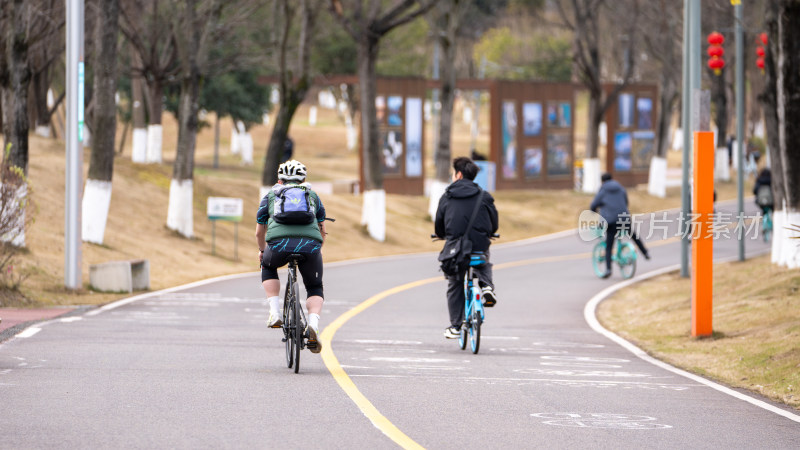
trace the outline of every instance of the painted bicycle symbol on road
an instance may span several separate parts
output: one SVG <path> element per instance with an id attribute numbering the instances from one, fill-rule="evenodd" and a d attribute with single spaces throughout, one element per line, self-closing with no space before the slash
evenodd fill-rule
<path id="1" fill-rule="evenodd" d="M 673 427 L 669 425 L 654 423 L 657 418 L 646 416 L 621 414 L 607 413 L 535 413 L 530 416 L 541 419 L 545 419 L 542 423 L 549 425 L 582 428 L 620 429 L 639 430 L 666 429 Z"/>

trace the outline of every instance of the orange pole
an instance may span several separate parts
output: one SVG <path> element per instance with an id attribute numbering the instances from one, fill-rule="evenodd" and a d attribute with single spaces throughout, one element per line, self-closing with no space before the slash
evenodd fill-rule
<path id="1" fill-rule="evenodd" d="M 692 337 L 708 336 L 712 335 L 712 297 L 713 275 L 713 236 L 711 232 L 712 215 L 714 208 L 713 196 L 714 192 L 714 133 L 706 131 L 694 132 L 694 158 L 693 171 L 692 222 L 693 228 L 692 232 L 691 315 L 691 333 Z"/>

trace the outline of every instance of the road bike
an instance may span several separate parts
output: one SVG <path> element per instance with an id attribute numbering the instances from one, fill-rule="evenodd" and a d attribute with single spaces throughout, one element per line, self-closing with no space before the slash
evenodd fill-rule
<path id="1" fill-rule="evenodd" d="M 763 238 L 764 242 L 770 242 L 772 235 L 773 227 L 772 212 L 772 208 L 765 208 L 762 219 L 761 228 Z"/>
<path id="2" fill-rule="evenodd" d="M 318 342 L 308 342 L 308 334 L 306 330 L 307 321 L 300 300 L 297 276 L 298 265 L 306 259 L 302 253 L 293 253 L 288 256 L 288 274 L 284 298 L 283 311 L 283 323 L 281 327 L 284 335 L 282 340 L 285 344 L 287 368 L 294 368 L 294 373 L 299 373 L 300 361 L 300 351 L 304 348 L 315 348 Z M 332 217 L 324 220 L 335 221 Z"/>
<path id="3" fill-rule="evenodd" d="M 627 279 L 631 278 L 635 274 L 637 262 L 637 254 L 636 249 L 633 244 L 625 239 L 629 235 L 625 234 L 616 238 L 615 250 L 612 254 L 612 263 L 616 262 L 619 265 L 623 278 Z M 601 279 L 606 272 L 606 264 L 605 260 L 606 250 L 606 241 L 602 238 L 595 246 L 592 253 L 592 262 L 595 275 Z"/>

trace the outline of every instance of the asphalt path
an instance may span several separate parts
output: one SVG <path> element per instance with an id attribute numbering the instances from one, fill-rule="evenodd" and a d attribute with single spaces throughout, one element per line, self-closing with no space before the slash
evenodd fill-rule
<path id="1" fill-rule="evenodd" d="M 795 411 L 749 394 L 749 401 L 647 361 L 590 327 L 584 317 L 587 301 L 622 278 L 617 272 L 609 281 L 594 277 L 588 255 L 593 247 L 570 232 L 492 247 L 499 304 L 487 312 L 479 355 L 458 349 L 456 341 L 441 336 L 448 323 L 444 294 L 446 282 L 437 271 L 434 253 L 367 259 L 325 265 L 324 353 L 302 352 L 300 375 L 286 368 L 280 331 L 265 328 L 267 313 L 257 273 L 243 274 L 139 296 L 79 315 L 35 325 L 0 346 L 0 448 L 378 448 L 407 447 L 446 448 L 515 446 L 529 448 L 800 448 L 800 418 Z M 674 237 L 673 213 L 668 215 L 669 231 L 658 230 L 650 239 L 652 261 L 639 260 L 639 274 L 661 269 L 679 263 L 679 245 Z M 722 260 L 737 255 L 737 243 L 729 238 L 715 241 L 715 257 Z M 760 240 L 745 240 L 749 254 L 762 252 L 768 247 Z M 733 211 L 733 204 L 720 204 L 717 211 Z"/>

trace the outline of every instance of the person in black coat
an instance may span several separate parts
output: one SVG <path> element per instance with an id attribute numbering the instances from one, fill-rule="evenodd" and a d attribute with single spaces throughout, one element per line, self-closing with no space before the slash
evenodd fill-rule
<path id="1" fill-rule="evenodd" d="M 475 207 L 478 195 L 483 190 L 473 181 L 478 172 L 478 166 L 467 157 L 460 157 L 453 160 L 453 180 L 440 199 L 434 222 L 436 236 L 443 239 L 457 238 L 464 235 Z M 473 245 L 473 252 L 484 252 L 486 263 L 472 268 L 478 276 L 485 307 L 493 307 L 497 300 L 494 291 L 489 251 L 491 237 L 498 229 L 498 215 L 492 195 L 484 191 L 481 199 L 482 205 L 478 212 L 468 236 Z M 457 338 L 464 319 L 465 300 L 463 287 L 465 271 L 448 278 L 447 298 L 451 326 L 445 330 L 445 338 Z"/>
<path id="2" fill-rule="evenodd" d="M 755 182 L 753 193 L 756 196 L 755 201 L 758 206 L 762 208 L 762 213 L 766 214 L 767 210 L 774 210 L 774 204 L 771 187 L 771 172 L 769 168 L 764 168 L 759 174 Z"/>
<path id="3" fill-rule="evenodd" d="M 649 254 L 643 243 L 640 239 L 636 230 L 632 229 L 632 218 L 628 209 L 628 198 L 627 193 L 622 185 L 613 179 L 610 173 L 606 173 L 601 176 L 602 185 L 590 206 L 590 211 L 599 212 L 608 225 L 605 238 L 606 242 L 606 271 L 602 278 L 608 278 L 611 274 L 612 251 L 617 232 L 623 229 L 627 231 L 646 259 L 650 259 Z M 624 222 L 624 217 L 628 217 L 628 223 Z"/>

